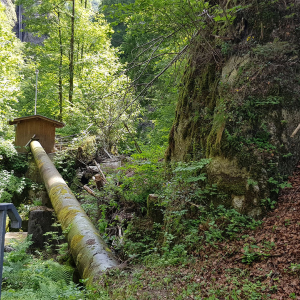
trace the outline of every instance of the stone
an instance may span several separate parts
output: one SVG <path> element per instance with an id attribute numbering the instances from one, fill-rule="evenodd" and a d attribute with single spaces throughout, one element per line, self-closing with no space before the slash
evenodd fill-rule
<path id="1" fill-rule="evenodd" d="M 232 84 L 238 76 L 238 72 L 240 68 L 242 68 L 250 62 L 250 58 L 249 54 L 246 55 L 241 57 L 237 56 L 235 56 L 231 57 L 222 69 L 222 77 L 221 82 L 224 84 Z"/>
<path id="2" fill-rule="evenodd" d="M 231 160 L 221 157 L 214 157 L 207 167 L 208 180 L 212 183 L 216 183 L 219 189 L 229 195 L 245 195 L 247 191 L 246 188 L 247 184 L 247 178 L 249 178 L 249 173 L 243 168 L 239 168 L 237 161 L 233 159 Z"/>
<path id="3" fill-rule="evenodd" d="M 4 252 L 8 252 L 8 253 L 16 250 L 14 249 L 16 248 L 10 247 L 12 246 L 5 245 L 4 248 Z"/>
<path id="4" fill-rule="evenodd" d="M 210 158 L 213 162 L 207 167 L 209 184 L 216 184 L 218 189 L 224 196 L 221 203 L 229 206 L 234 202 L 237 207 L 241 206 L 240 196 L 245 195 L 243 213 L 257 215 L 261 211 L 258 207 L 262 199 L 268 198 L 273 192 L 273 187 L 268 179 L 273 178 L 280 183 L 281 179 L 291 175 L 299 160 L 300 132 L 291 137 L 291 135 L 300 122 L 299 81 L 295 79 L 298 75 L 299 63 L 299 52 L 295 46 L 300 37 L 296 27 L 300 25 L 298 18 L 292 29 L 289 22 L 281 24 L 280 30 L 262 14 L 247 20 L 245 36 L 235 43 L 223 44 L 240 50 L 228 51 L 223 48 L 222 63 L 215 59 L 215 53 L 204 46 L 201 42 L 197 42 L 192 46 L 185 70 L 181 81 L 175 119 L 169 135 L 169 144 L 165 157 L 167 162 L 186 161 L 198 161 L 203 158 Z M 268 7 L 280 20 L 290 16 L 291 12 L 278 11 L 280 3 Z M 258 24 L 264 29 L 263 37 L 258 38 L 260 30 Z M 248 178 L 258 183 L 246 185 Z M 217 50 L 220 44 L 212 42 L 213 47 Z M 299 7 L 294 6 L 293 10 L 296 14 Z M 232 164 L 223 160 L 233 160 Z M 239 197 L 233 201 L 232 195 Z M 246 167 L 246 173 L 240 172 Z M 234 33 L 239 35 L 241 31 L 239 30 Z M 238 162 L 235 169 L 234 162 Z"/>
<path id="5" fill-rule="evenodd" d="M 35 207 L 31 210 L 29 214 L 28 233 L 30 235 L 32 235 L 32 239 L 31 239 L 33 243 L 30 248 L 39 249 L 43 249 L 45 246 L 45 242 L 49 241 L 49 236 L 45 236 L 44 234 L 48 232 L 56 231 L 58 230 L 51 225 L 54 223 L 54 210 L 48 208 L 44 206 L 38 206 L 40 207 Z"/>
<path id="6" fill-rule="evenodd" d="M 210 163 L 208 166 L 208 170 L 210 174 L 218 175 L 225 174 L 231 177 L 237 177 L 246 178 L 249 176 L 245 169 L 246 168 L 240 168 L 236 159 L 228 159 L 221 157 L 214 157 L 214 158 Z"/>
<path id="7" fill-rule="evenodd" d="M 238 212 L 242 212 L 245 204 L 245 196 L 235 196 L 233 195 L 232 205 Z"/>
<path id="8" fill-rule="evenodd" d="M 112 172 L 117 169 L 121 167 L 121 160 L 113 158 L 114 159 L 107 159 L 101 162 L 100 165 L 103 171 L 108 172 Z"/>
<path id="9" fill-rule="evenodd" d="M 162 224 L 163 222 L 164 216 L 162 210 L 160 206 L 158 206 L 159 202 L 159 196 L 155 194 L 149 194 L 148 198 L 147 199 L 147 215 L 153 222 Z"/>
<path id="10" fill-rule="evenodd" d="M 261 217 L 262 213 L 262 209 L 259 207 L 257 207 L 253 209 L 249 212 L 248 213 L 247 215 L 255 219 L 259 219 Z"/>
<path id="11" fill-rule="evenodd" d="M 29 200 L 33 203 L 35 202 L 33 201 L 39 200 L 40 204 L 49 208 L 52 208 L 51 200 L 50 199 L 47 192 L 43 186 L 37 188 L 29 190 L 28 197 Z"/>

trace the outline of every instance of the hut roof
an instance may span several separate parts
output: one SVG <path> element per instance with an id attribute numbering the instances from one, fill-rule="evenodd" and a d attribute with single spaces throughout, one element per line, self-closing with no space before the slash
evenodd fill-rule
<path id="1" fill-rule="evenodd" d="M 65 126 L 65 124 L 61 122 L 48 118 L 44 116 L 38 115 L 33 115 L 31 116 L 24 117 L 13 119 L 15 120 L 11 121 L 7 122 L 11 125 L 19 123 L 23 121 L 29 120 L 32 119 L 40 119 L 46 121 L 50 123 L 53 123 L 56 128 L 61 128 Z"/>

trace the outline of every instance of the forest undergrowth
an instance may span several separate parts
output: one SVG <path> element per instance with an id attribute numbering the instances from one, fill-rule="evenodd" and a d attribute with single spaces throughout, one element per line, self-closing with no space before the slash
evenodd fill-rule
<path id="1" fill-rule="evenodd" d="M 263 220 L 256 220 L 221 204 L 226 195 L 219 192 L 216 185 L 208 182 L 206 174 L 206 167 L 211 160 L 206 159 L 196 162 L 182 163 L 166 166 L 162 158 L 163 153 L 160 148 L 148 151 L 142 146 L 143 153 L 129 156 L 122 156 L 123 162 L 121 168 L 106 173 L 106 184 L 98 190 L 96 182 L 91 178 L 88 184 L 94 196 L 79 188 L 82 184 L 75 178 L 74 192 L 96 227 L 120 261 L 120 267 L 106 272 L 95 287 L 95 295 L 101 294 L 102 299 L 149 299 L 297 299 L 299 292 L 297 285 L 299 281 L 299 270 L 296 231 L 300 225 L 297 214 L 298 199 L 299 167 L 289 181 L 289 187 L 281 191 L 278 204 L 270 200 L 263 203 L 264 209 L 277 208 L 267 214 Z M 63 170 L 77 158 L 76 151 L 72 151 L 71 156 L 63 156 L 61 160 L 57 160 L 58 166 Z M 87 155 L 82 161 L 94 161 Z"/>
<path id="2" fill-rule="evenodd" d="M 300 224 L 299 212 L 300 202 L 299 190 L 300 178 L 300 165 L 298 165 L 293 175 L 288 179 L 292 186 L 281 191 L 275 210 L 269 212 L 260 223 L 253 220 L 246 223 L 243 216 L 221 207 L 213 210 L 206 214 L 200 211 L 198 221 L 196 226 L 188 225 L 182 216 L 187 212 L 182 210 L 180 220 L 183 224 L 176 222 L 177 210 L 173 216 L 174 228 L 178 227 L 180 233 L 171 232 L 166 217 L 163 225 L 153 224 L 149 219 L 131 224 L 139 224 L 136 228 L 130 227 L 125 234 L 130 239 L 139 226 L 145 228 L 136 235 L 136 241 L 131 243 L 139 245 L 139 250 L 144 249 L 143 253 L 139 252 L 140 260 L 133 260 L 133 264 L 129 263 L 118 269 L 109 271 L 105 274 L 100 282 L 101 286 L 108 291 L 110 299 L 298 299 L 300 295 L 299 284 L 299 251 L 300 247 L 297 236 Z M 155 245 L 153 235 L 158 227 L 160 231 Z"/>
<path id="3" fill-rule="evenodd" d="M 282 190 L 277 204 L 271 200 L 264 202 L 265 208 L 276 207 L 261 220 L 255 220 L 221 204 L 225 196 L 219 192 L 217 186 L 208 182 L 205 169 L 211 160 L 205 159 L 195 162 L 164 165 L 162 148 L 148 150 L 142 145 L 142 153 L 129 156 L 122 155 L 122 167 L 106 172 L 106 184 L 98 189 L 95 179 L 91 178 L 87 184 L 94 192 L 94 196 L 87 193 L 77 175 L 69 171 L 76 166 L 77 149 L 62 153 L 56 157 L 56 165 L 62 174 L 72 187 L 74 192 L 101 235 L 119 259 L 120 266 L 105 273 L 94 287 L 86 289 L 75 284 L 72 280 L 73 269 L 66 243 L 54 250 L 49 244 L 45 250 L 31 253 L 25 251 L 30 242 L 16 246 L 16 250 L 6 254 L 4 269 L 3 299 L 70 299 L 296 299 L 300 296 L 299 285 L 299 249 L 297 234 L 300 224 L 298 213 L 299 203 L 300 164 L 289 179 L 290 187 Z M 11 168 L 19 166 L 18 173 L 14 174 L 7 168 L 14 180 L 23 180 L 25 189 L 33 183 L 16 176 L 26 169 L 26 164 L 16 157 L 16 153 L 7 142 L 2 148 L 2 160 L 12 163 Z M 85 169 L 96 154 L 101 162 L 100 150 L 92 147 L 81 159 Z M 20 205 L 20 214 L 26 209 L 26 205 Z M 46 285 L 49 292 L 45 293 Z"/>

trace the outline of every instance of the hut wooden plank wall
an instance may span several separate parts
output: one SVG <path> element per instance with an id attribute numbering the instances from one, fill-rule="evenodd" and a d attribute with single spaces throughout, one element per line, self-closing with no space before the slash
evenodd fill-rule
<path id="1" fill-rule="evenodd" d="M 55 142 L 55 129 L 60 128 L 66 126 L 62 123 L 40 115 L 31 116 L 14 119 L 13 121 L 9 121 L 9 125 L 16 125 L 15 145 L 19 153 L 27 152 L 26 148 L 24 147 L 32 137 L 34 134 L 36 139 L 37 139 L 43 147 L 45 149 L 46 153 L 50 153 L 55 152 L 54 148 Z"/>

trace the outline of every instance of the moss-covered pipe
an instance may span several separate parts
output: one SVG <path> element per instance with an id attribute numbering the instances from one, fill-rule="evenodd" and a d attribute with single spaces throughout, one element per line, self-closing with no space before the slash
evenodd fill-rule
<path id="1" fill-rule="evenodd" d="M 65 230 L 70 250 L 77 267 L 83 279 L 87 279 L 87 284 L 92 284 L 104 270 L 118 265 L 117 261 L 110 250 L 100 236 L 88 217 L 75 197 L 63 179 L 46 153 L 40 143 L 36 141 L 31 141 L 30 146 L 41 175 L 43 179 L 52 204 L 63 230 Z"/>

